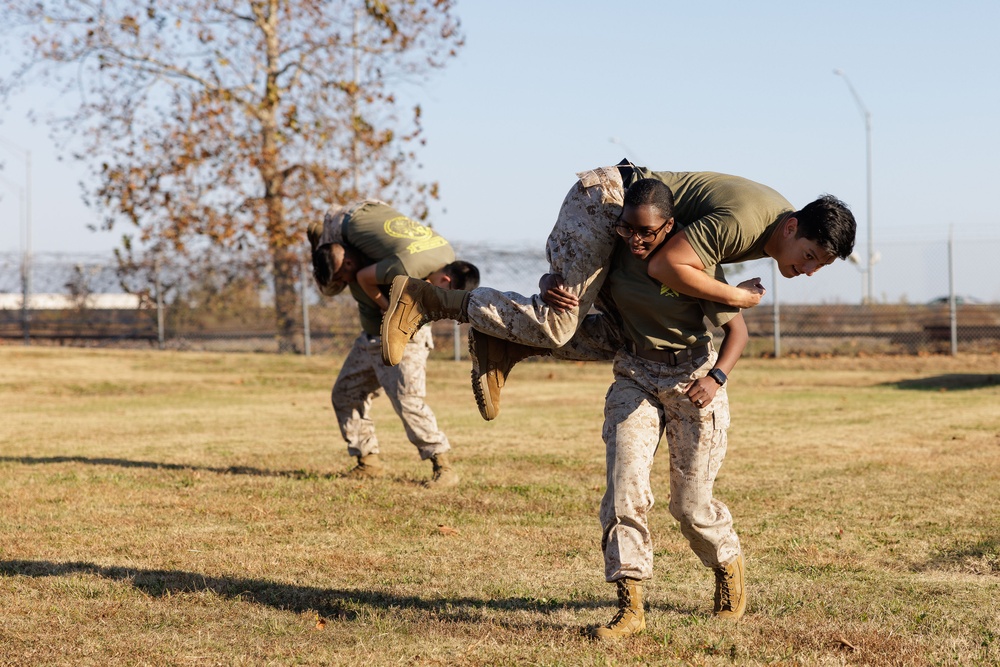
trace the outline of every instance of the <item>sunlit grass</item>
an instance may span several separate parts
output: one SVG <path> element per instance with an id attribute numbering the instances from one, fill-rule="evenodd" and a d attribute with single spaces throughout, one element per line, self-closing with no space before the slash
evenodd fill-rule
<path id="1" fill-rule="evenodd" d="M 429 401 L 452 442 L 462 484 L 453 491 L 427 491 L 421 484 L 430 474 L 383 397 L 375 401 L 375 417 L 389 476 L 363 484 L 340 475 L 352 465 L 335 425 L 328 394 L 339 362 L 324 358 L 26 348 L 0 347 L 3 428 L 0 433 L 0 665 L 383 664 L 478 665 L 730 664 L 989 665 L 1000 663 L 1000 519 L 995 509 L 1000 497 L 1000 360 L 996 357 L 743 360 L 732 377 L 730 449 L 716 489 L 734 513 L 747 558 L 750 607 L 744 622 L 732 627 L 711 619 L 712 575 L 697 563 L 669 515 L 665 456 L 654 465 L 655 577 L 648 585 L 647 633 L 610 647 L 583 640 L 579 629 L 611 618 L 614 590 L 604 582 L 597 509 L 604 486 L 603 398 L 611 377 L 609 365 L 530 363 L 515 368 L 496 422 L 481 421 L 468 388 L 468 364 L 434 360 L 429 371 Z"/>

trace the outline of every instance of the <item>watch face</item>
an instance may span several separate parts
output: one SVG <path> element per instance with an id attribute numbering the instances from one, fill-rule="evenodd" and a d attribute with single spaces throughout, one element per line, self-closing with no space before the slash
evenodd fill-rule
<path id="1" fill-rule="evenodd" d="M 707 374 L 711 377 L 721 386 L 726 383 L 727 377 L 724 372 L 719 369 L 713 369 Z"/>

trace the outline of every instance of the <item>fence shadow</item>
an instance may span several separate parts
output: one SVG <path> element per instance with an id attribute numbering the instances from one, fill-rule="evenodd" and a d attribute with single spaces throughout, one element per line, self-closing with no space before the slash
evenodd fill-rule
<path id="1" fill-rule="evenodd" d="M 336 473 L 320 474 L 313 471 L 301 470 L 278 471 L 248 466 L 213 467 L 135 460 L 101 457 L 65 456 L 40 457 L 24 456 L 19 457 L 1 456 L 0 463 L 7 462 L 29 465 L 42 465 L 64 463 L 79 463 L 89 465 L 114 466 L 126 468 L 144 468 L 156 470 L 171 470 L 254 476 L 267 477 L 283 477 L 297 479 L 331 479 L 342 476 Z"/>
<path id="2" fill-rule="evenodd" d="M 947 374 L 924 378 L 920 378 L 889 383 L 885 383 L 881 386 L 895 387 L 899 389 L 925 391 L 935 391 L 968 390 L 1000 385 L 1000 373 L 986 373 L 982 374 Z"/>

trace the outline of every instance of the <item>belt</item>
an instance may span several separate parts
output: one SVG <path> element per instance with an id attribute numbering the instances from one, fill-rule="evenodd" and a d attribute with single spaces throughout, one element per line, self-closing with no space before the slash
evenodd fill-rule
<path id="1" fill-rule="evenodd" d="M 711 349 L 711 345 L 707 343 L 699 346 L 677 350 L 658 349 L 654 350 L 645 350 L 639 349 L 632 343 L 629 347 L 629 351 L 634 355 L 644 359 L 670 365 L 679 365 L 684 362 L 704 356 L 708 356 Z"/>

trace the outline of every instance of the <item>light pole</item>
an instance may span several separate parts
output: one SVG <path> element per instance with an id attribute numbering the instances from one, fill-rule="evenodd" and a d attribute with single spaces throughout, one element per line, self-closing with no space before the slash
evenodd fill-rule
<path id="1" fill-rule="evenodd" d="M 873 283 L 873 274 L 872 267 L 876 260 L 875 255 L 873 237 L 872 188 L 872 125 L 871 114 L 856 91 L 846 73 L 839 69 L 834 69 L 833 74 L 842 77 L 846 84 L 864 118 L 866 139 L 866 207 L 868 239 L 867 258 L 867 265 L 863 272 L 864 280 L 864 288 L 863 303 L 872 303 Z"/>
<path id="2" fill-rule="evenodd" d="M 28 303 L 31 293 L 31 162 L 31 151 L 0 137 L 0 142 L 10 150 L 24 157 L 26 167 L 25 186 L 24 190 L 25 212 L 24 243 L 22 263 L 22 321 L 25 345 L 30 345 L 30 312 Z"/>

